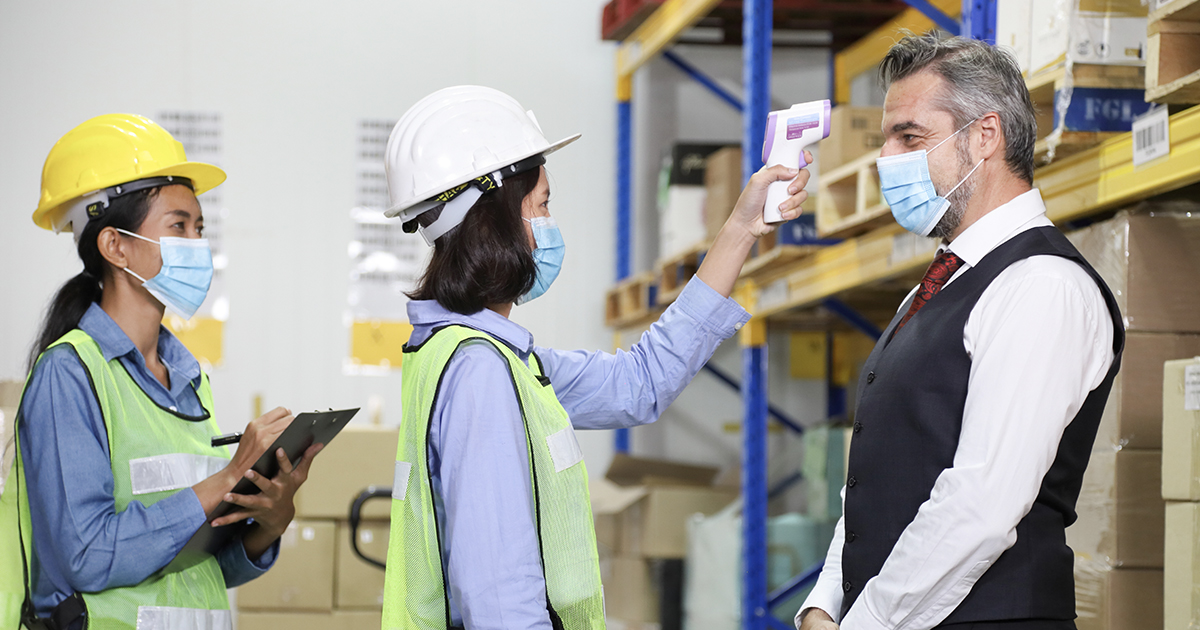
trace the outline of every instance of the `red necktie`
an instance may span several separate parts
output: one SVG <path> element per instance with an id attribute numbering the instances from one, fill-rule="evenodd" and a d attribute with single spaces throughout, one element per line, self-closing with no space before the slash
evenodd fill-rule
<path id="1" fill-rule="evenodd" d="M 908 310 L 892 333 L 893 337 L 932 297 L 938 293 L 945 284 L 965 262 L 951 251 L 947 250 L 936 257 L 928 269 Z"/>

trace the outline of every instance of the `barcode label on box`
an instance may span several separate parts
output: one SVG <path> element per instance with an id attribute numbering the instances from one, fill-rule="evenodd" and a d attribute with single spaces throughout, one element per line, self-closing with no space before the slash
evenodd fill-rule
<path id="1" fill-rule="evenodd" d="M 1132 126 L 1133 140 L 1133 164 L 1137 166 L 1168 155 L 1170 152 L 1168 111 L 1166 107 L 1158 107 L 1135 119 Z"/>
<path id="2" fill-rule="evenodd" d="M 1186 411 L 1200 411 L 1200 364 L 1193 364 L 1185 367 L 1184 382 L 1184 406 Z"/>

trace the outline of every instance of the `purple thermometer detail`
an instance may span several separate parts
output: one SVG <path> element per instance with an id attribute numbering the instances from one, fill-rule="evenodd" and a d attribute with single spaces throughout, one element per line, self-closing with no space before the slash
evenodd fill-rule
<path id="1" fill-rule="evenodd" d="M 808 115 L 792 117 L 787 120 L 787 129 L 786 139 L 791 140 L 800 138 L 806 130 L 818 127 L 821 123 L 818 115 Z"/>
<path id="2" fill-rule="evenodd" d="M 830 123 L 831 109 L 831 104 L 830 100 L 824 100 L 824 107 L 823 128 L 822 139 L 828 138 L 831 131 Z"/>
<path id="3" fill-rule="evenodd" d="M 773 143 L 777 118 L 777 112 L 771 112 L 768 116 L 767 125 L 765 133 L 762 155 L 762 162 L 768 162 L 769 157 Z"/>

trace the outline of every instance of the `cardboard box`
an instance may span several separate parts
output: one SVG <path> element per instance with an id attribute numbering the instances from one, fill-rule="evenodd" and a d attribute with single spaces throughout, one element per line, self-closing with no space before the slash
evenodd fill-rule
<path id="1" fill-rule="evenodd" d="M 686 522 L 695 513 L 708 515 L 717 512 L 738 496 L 737 489 L 708 487 L 719 471 L 714 468 L 684 465 L 617 454 L 605 480 L 597 480 L 591 483 L 592 510 L 596 523 L 598 544 L 603 555 L 630 557 L 665 558 L 684 558 L 687 551 Z"/>
<path id="2" fill-rule="evenodd" d="M 1111 451 L 1123 448 L 1142 449 L 1164 449 L 1163 432 L 1163 374 L 1162 365 L 1166 361 L 1183 357 L 1200 355 L 1200 335 L 1129 332 L 1127 336 L 1121 366 L 1106 404 L 1094 446 L 1096 451 Z"/>
<path id="3" fill-rule="evenodd" d="M 335 541 L 335 524 L 331 521 L 294 520 L 281 538 L 279 556 L 274 566 L 262 576 L 238 588 L 237 601 L 240 610 L 270 610 L 327 612 L 333 609 Z"/>
<path id="4" fill-rule="evenodd" d="M 362 491 L 371 485 L 389 487 L 393 484 L 398 438 L 398 429 L 349 425 L 314 459 L 307 481 L 295 495 L 296 517 L 303 518 L 347 519 L 352 501 Z M 376 500 L 367 503 L 362 514 L 363 518 L 386 519 L 390 514 L 390 501 Z"/>
<path id="5" fill-rule="evenodd" d="M 1075 583 L 1077 618 L 1075 622 L 1078 630 L 1109 630 L 1154 629 L 1163 628 L 1163 609 L 1164 575 L 1162 569 L 1116 569 L 1082 560 L 1077 555 L 1075 567 Z M 1172 629 L 1176 626 L 1166 626 Z"/>
<path id="6" fill-rule="evenodd" d="M 1016 59 L 1022 74 L 1027 74 L 1030 68 L 1031 40 L 1031 24 L 1032 0 L 1004 0 L 996 3 L 996 44 L 1009 49 Z"/>
<path id="7" fill-rule="evenodd" d="M 707 234 L 705 214 L 706 202 L 706 174 L 707 160 L 710 155 L 730 145 L 705 143 L 678 143 L 672 147 L 670 155 L 664 158 L 659 184 L 659 259 L 671 258 L 705 242 Z"/>
<path id="8" fill-rule="evenodd" d="M 838 106 L 831 109 L 830 122 L 830 136 L 819 143 L 819 153 L 817 158 L 821 172 L 827 173 L 870 152 L 879 152 L 883 145 L 884 139 L 881 129 L 883 110 L 878 107 L 862 107 Z"/>
<path id="9" fill-rule="evenodd" d="M 1030 67 L 1033 74 L 1062 65 L 1069 59 L 1074 63 L 1114 65 L 1144 65 L 1145 57 L 1147 22 L 1147 9 L 1140 0 L 1036 0 L 1030 6 Z"/>
<path id="10" fill-rule="evenodd" d="M 707 240 L 713 240 L 728 218 L 738 199 L 743 188 L 742 181 L 742 152 L 740 147 L 733 146 L 721 149 L 708 156 L 705 174 L 705 186 L 706 194 L 704 212 Z"/>
<path id="11" fill-rule="evenodd" d="M 1164 499 L 1180 501 L 1200 501 L 1200 358 L 1166 361 L 1163 368 L 1164 378 L 1162 393 L 1162 415 L 1163 449 L 1161 494 Z"/>
<path id="12" fill-rule="evenodd" d="M 1200 628 L 1200 589 L 1196 588 L 1200 583 L 1200 503 L 1189 502 L 1183 503 L 1168 502 L 1166 506 L 1165 537 L 1164 588 L 1164 628 Z"/>
<path id="13" fill-rule="evenodd" d="M 1138 204 L 1133 211 L 1122 212 L 1112 219 L 1069 234 L 1069 239 L 1100 274 L 1116 298 L 1127 332 L 1200 332 L 1200 292 L 1181 288 L 1200 286 L 1200 204 L 1185 201 Z"/>
<path id="14" fill-rule="evenodd" d="M 354 554 L 350 541 L 351 530 L 348 522 L 338 522 L 337 527 L 337 550 L 335 574 L 335 606 L 339 609 L 358 609 L 381 610 L 383 602 L 385 573 L 382 569 L 369 564 Z M 386 562 L 390 529 L 390 521 L 362 521 L 359 526 L 357 538 L 359 550 L 370 558 Z"/>
<path id="15" fill-rule="evenodd" d="M 253 612 L 238 611 L 237 618 L 239 630 L 378 630 L 382 625 L 382 616 L 380 612 L 359 611 L 334 611 L 330 613 Z"/>
<path id="16" fill-rule="evenodd" d="M 1161 451 L 1124 449 L 1116 452 L 1095 452 L 1091 455 L 1076 508 L 1078 520 L 1066 530 L 1066 541 L 1080 559 L 1117 568 L 1161 568 L 1163 564 L 1164 505 L 1158 493 L 1161 483 Z"/>
<path id="17" fill-rule="evenodd" d="M 658 622 L 660 618 L 659 611 L 660 590 L 652 577 L 650 561 L 644 558 L 619 556 L 611 558 L 602 563 L 601 574 L 604 589 L 605 609 L 606 616 L 628 622 Z"/>

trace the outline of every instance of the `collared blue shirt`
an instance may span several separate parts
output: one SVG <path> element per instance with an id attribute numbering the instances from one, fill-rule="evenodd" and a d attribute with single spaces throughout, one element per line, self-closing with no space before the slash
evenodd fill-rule
<path id="1" fill-rule="evenodd" d="M 188 487 L 147 507 L 133 500 L 122 513 L 115 513 L 113 493 L 114 484 L 105 422 L 84 368 L 73 348 L 62 344 L 44 353 L 32 374 L 21 403 L 19 433 L 25 471 L 33 537 L 33 601 L 40 615 L 48 616 L 53 607 L 75 591 L 90 592 L 138 584 L 171 561 L 206 520 L 196 493 Z M 99 305 L 93 302 L 77 326 L 96 341 L 106 361 L 118 358 L 144 393 L 159 405 L 193 417 L 205 413 L 195 390 L 201 383 L 200 365 L 187 349 L 165 328 L 159 329 L 158 354 L 169 375 L 169 391 L 147 368 L 144 357 L 121 328 Z M 275 561 L 278 542 L 255 561 L 249 560 L 239 537 L 220 551 L 217 557 L 228 587 L 237 586 L 263 574 Z"/>
<path id="2" fill-rule="evenodd" d="M 489 342 L 477 341 L 462 346 L 447 365 L 429 429 L 429 461 L 453 623 L 475 630 L 517 628 L 551 629 L 533 514 L 525 430 L 506 361 Z M 731 336 L 750 318 L 744 309 L 694 277 L 671 306 L 628 352 L 562 351 L 534 346 L 532 333 L 489 309 L 470 315 L 457 314 L 432 301 L 410 302 L 407 312 L 414 328 L 409 344 L 422 344 L 439 326 L 464 325 L 486 333 L 505 344 L 527 364 L 533 351 L 542 361 L 558 397 L 577 429 L 614 429 L 653 422 L 695 376 L 723 340 Z"/>

